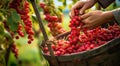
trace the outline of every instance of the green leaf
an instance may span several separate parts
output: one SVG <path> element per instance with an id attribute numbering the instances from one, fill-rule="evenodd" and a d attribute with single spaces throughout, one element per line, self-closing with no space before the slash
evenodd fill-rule
<path id="1" fill-rule="evenodd" d="M 18 24 L 20 20 L 20 17 L 18 13 L 14 10 L 12 10 L 10 14 L 9 16 L 8 14 L 7 20 L 7 24 L 9 27 L 11 31 L 16 31 L 18 27 Z"/>
<path id="2" fill-rule="evenodd" d="M 65 8 L 65 6 L 58 6 L 58 9 L 62 12 Z"/>
<path id="3" fill-rule="evenodd" d="M 11 13 L 11 16 L 14 21 L 18 23 L 20 20 L 20 16 L 14 9 Z"/>
<path id="4" fill-rule="evenodd" d="M 73 5 L 74 4 L 79 0 L 71 0 L 73 1 Z"/>
<path id="5" fill-rule="evenodd" d="M 66 6 L 66 0 L 63 0 L 63 5 Z"/>

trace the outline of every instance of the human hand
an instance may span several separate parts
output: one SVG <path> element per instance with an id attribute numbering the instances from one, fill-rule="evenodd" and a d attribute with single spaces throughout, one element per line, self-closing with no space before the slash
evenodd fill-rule
<path id="1" fill-rule="evenodd" d="M 85 10 L 90 8 L 98 1 L 96 0 L 81 0 L 79 1 L 74 5 L 73 6 L 71 9 L 70 14 L 69 12 L 70 17 L 73 17 L 75 15 L 74 10 L 76 9 L 80 9 L 80 14 L 82 14 L 86 11 Z"/>
<path id="2" fill-rule="evenodd" d="M 108 22 L 108 20 L 110 20 L 114 19 L 113 13 L 110 11 L 103 12 L 99 10 L 95 10 L 97 11 L 93 11 L 85 14 L 81 16 L 82 21 L 85 25 L 81 28 L 85 28 L 92 29 L 103 24 Z"/>

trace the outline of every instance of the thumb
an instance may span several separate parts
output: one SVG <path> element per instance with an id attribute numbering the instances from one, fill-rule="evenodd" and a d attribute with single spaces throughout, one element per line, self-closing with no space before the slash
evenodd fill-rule
<path id="1" fill-rule="evenodd" d="M 88 7 L 89 6 L 84 5 L 80 10 L 80 14 L 83 14 Z"/>

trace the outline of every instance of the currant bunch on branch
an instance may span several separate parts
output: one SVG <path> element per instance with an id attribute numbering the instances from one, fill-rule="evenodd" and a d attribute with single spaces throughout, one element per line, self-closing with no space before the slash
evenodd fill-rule
<path id="1" fill-rule="evenodd" d="M 25 36 L 23 30 L 24 27 L 25 31 L 28 35 L 28 44 L 32 44 L 31 43 L 33 40 L 34 31 L 32 29 L 32 22 L 29 15 L 29 4 L 27 0 L 13 0 L 9 5 L 9 7 L 15 9 L 16 10 L 18 14 L 20 14 L 22 22 L 23 20 L 24 26 L 23 24 L 19 22 L 19 23 L 18 27 L 17 32 L 19 35 L 19 36 L 17 36 L 14 38 L 19 39 L 19 37 L 20 35 L 20 37 L 24 37 Z"/>
<path id="2" fill-rule="evenodd" d="M 58 14 L 57 15 L 54 9 L 55 9 L 55 8 L 45 3 L 41 2 L 40 5 L 41 8 L 43 9 L 45 17 L 45 20 L 48 21 L 48 26 L 50 29 L 51 34 L 54 36 L 56 36 L 65 32 L 65 29 L 63 29 L 62 24 L 62 16 L 60 15 L 59 17 Z M 51 13 L 52 13 L 55 12 L 54 15 L 51 15 Z"/>

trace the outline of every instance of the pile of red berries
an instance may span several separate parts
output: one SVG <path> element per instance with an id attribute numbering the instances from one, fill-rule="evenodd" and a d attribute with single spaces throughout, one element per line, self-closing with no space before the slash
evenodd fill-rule
<path id="1" fill-rule="evenodd" d="M 70 47 L 70 45 L 68 41 L 64 40 L 57 40 L 56 44 L 52 44 L 51 46 L 54 51 L 54 54 L 58 56 L 61 55 L 63 55 L 67 53 L 67 50 L 66 49 Z M 48 48 L 47 47 L 43 47 L 45 48 L 43 49 L 46 55 L 47 53 L 49 55 L 50 54 Z M 72 49 L 71 48 L 71 50 L 72 50 Z M 69 49 L 69 51 L 70 51 L 70 50 Z"/>
<path id="2" fill-rule="evenodd" d="M 29 4 L 27 0 L 13 0 L 9 5 L 9 7 L 15 9 L 17 12 L 18 13 L 20 14 L 22 21 L 23 19 L 24 26 L 20 23 L 19 22 L 17 33 L 20 35 L 15 37 L 17 38 L 15 39 L 19 39 L 19 36 L 24 37 L 24 32 L 22 31 L 23 29 L 23 27 L 28 35 L 28 40 L 29 38 L 28 43 L 29 44 L 33 41 L 33 37 L 34 33 L 32 29 L 32 21 L 30 20 L 29 11 Z M 21 3 L 22 1 L 22 5 Z M 21 8 L 21 6 L 22 6 L 22 7 Z"/>

